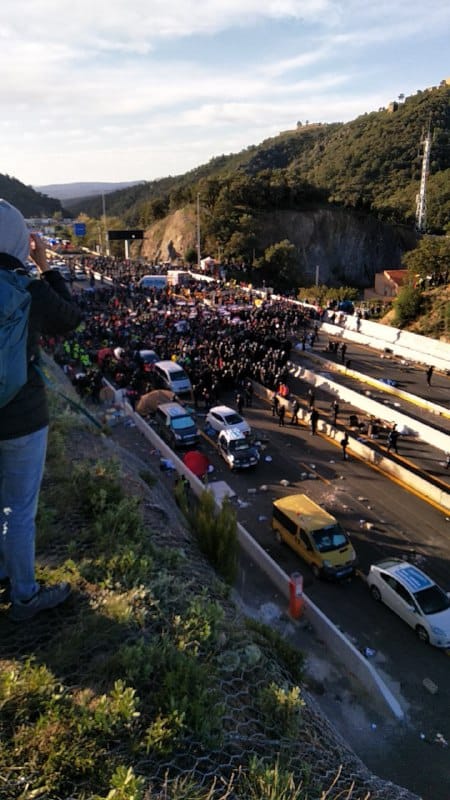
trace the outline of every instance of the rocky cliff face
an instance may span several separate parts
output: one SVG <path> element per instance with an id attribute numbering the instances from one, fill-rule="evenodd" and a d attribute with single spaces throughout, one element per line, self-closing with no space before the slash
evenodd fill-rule
<path id="1" fill-rule="evenodd" d="M 299 268 L 305 277 L 314 280 L 318 266 L 320 281 L 330 286 L 345 285 L 373 286 L 375 272 L 399 268 L 402 254 L 415 246 L 416 234 L 407 228 L 390 226 L 370 216 L 349 210 L 324 208 L 313 211 L 301 212 L 279 211 L 265 217 L 261 226 L 260 243 L 262 248 L 286 238 L 299 248 Z"/>
<path id="2" fill-rule="evenodd" d="M 414 246 L 416 239 L 414 232 L 404 227 L 395 227 L 381 222 L 371 216 L 344 209 L 323 208 L 312 211 L 282 211 L 261 214 L 257 221 L 258 231 L 258 244 L 257 253 L 262 255 L 265 249 L 272 244 L 288 238 L 299 250 L 299 283 L 315 281 L 317 266 L 320 281 L 330 286 L 344 285 L 373 286 L 375 273 L 387 269 L 399 268 L 402 254 Z M 196 235 L 195 210 L 189 208 L 176 211 L 147 230 L 141 248 L 141 256 L 153 260 L 167 260 L 175 250 L 182 258 L 187 250 L 195 245 Z"/>
<path id="3" fill-rule="evenodd" d="M 137 248 L 140 246 L 140 256 L 150 260 L 159 261 L 174 260 L 175 254 L 183 258 L 187 250 L 194 246 L 196 238 L 196 222 L 195 211 L 192 207 L 178 210 L 157 222 L 145 231 L 145 237 L 141 245 L 133 245 Z"/>

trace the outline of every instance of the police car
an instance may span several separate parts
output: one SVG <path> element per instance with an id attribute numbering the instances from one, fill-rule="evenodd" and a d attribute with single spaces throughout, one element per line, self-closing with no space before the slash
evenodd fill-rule
<path id="1" fill-rule="evenodd" d="M 260 457 L 259 451 L 251 442 L 244 432 L 238 428 L 228 428 L 219 433 L 217 444 L 218 450 L 221 456 L 231 469 L 236 469 L 254 467 L 258 464 Z"/>
<path id="2" fill-rule="evenodd" d="M 385 559 L 371 566 L 368 577 L 368 585 L 373 598 L 384 603 L 414 629 L 421 640 L 441 648 L 450 648 L 450 595 L 442 590 L 436 583 L 417 567 L 399 559 Z"/>

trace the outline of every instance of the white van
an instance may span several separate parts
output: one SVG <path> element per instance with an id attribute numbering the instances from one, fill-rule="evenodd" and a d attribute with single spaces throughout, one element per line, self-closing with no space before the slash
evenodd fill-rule
<path id="1" fill-rule="evenodd" d="M 188 375 L 182 367 L 176 362 L 169 360 L 165 360 L 156 362 L 153 367 L 152 374 L 153 379 L 156 388 L 167 389 L 174 392 L 179 398 L 187 398 L 192 399 L 192 385 Z"/>

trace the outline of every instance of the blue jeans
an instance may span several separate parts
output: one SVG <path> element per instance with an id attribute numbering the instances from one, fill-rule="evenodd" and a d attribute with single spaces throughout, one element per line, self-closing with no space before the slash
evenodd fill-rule
<path id="1" fill-rule="evenodd" d="M 0 440 L 0 578 L 8 577 L 11 585 L 11 598 L 13 602 L 27 600 L 39 590 L 39 585 L 35 579 L 35 520 L 46 455 L 48 426 L 31 434 L 7 440 Z"/>

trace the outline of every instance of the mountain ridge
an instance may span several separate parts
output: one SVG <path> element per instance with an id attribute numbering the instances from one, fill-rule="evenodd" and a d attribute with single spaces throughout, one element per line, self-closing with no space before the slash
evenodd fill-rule
<path id="1" fill-rule="evenodd" d="M 144 183 L 144 181 L 141 180 L 137 181 L 113 182 L 92 181 L 60 183 L 36 186 L 33 186 L 34 190 L 38 192 L 61 201 L 68 201 L 93 196 L 97 196 L 102 193 L 107 194 Z"/>

